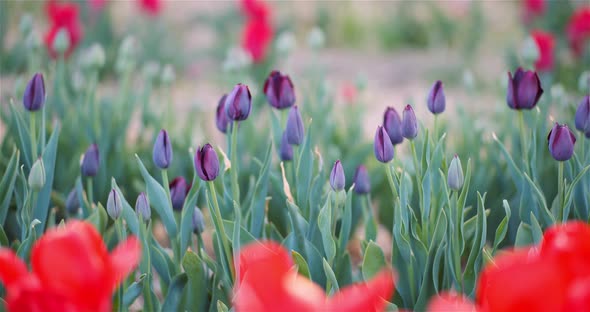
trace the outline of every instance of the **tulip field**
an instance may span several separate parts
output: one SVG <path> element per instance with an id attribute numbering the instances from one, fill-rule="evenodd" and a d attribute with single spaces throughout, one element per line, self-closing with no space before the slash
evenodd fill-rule
<path id="1" fill-rule="evenodd" d="M 390 2 L 230 0 L 225 1 L 109 0 L 43 0 L 35 1 L 0 1 L 0 311 L 106 312 L 111 311 L 486 311 L 586 311 L 590 309 L 590 141 L 590 4 L 586 1 L 394 1 Z"/>

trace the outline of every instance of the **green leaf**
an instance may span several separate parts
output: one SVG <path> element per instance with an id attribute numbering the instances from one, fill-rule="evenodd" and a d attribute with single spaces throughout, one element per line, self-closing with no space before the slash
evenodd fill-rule
<path id="1" fill-rule="evenodd" d="M 532 237 L 533 239 L 533 243 L 537 244 L 541 242 L 543 236 L 543 232 L 540 225 L 532 212 L 530 212 L 531 230 Z"/>
<path id="2" fill-rule="evenodd" d="M 330 291 L 334 291 L 332 292 L 335 293 L 339 291 L 339 285 L 336 278 L 334 273 L 327 260 L 324 258 L 322 262 L 323 264 L 324 272 L 325 272 L 328 283 L 331 287 L 327 288 L 325 292 L 330 293 Z"/>
<path id="3" fill-rule="evenodd" d="M 294 263 L 297 265 L 298 271 L 299 274 L 309 279 L 311 279 L 311 275 L 309 269 L 309 267 L 307 263 L 301 254 L 294 250 L 291 251 L 291 252 Z"/>
<path id="4" fill-rule="evenodd" d="M 553 215 L 551 214 L 549 210 L 543 193 L 525 172 L 524 176 L 526 180 L 534 191 L 534 193 L 538 199 L 541 204 L 541 208 L 542 217 L 545 217 L 546 221 L 544 221 L 550 224 L 546 224 L 547 226 L 551 225 L 555 223 L 555 219 Z"/>
<path id="5" fill-rule="evenodd" d="M 384 254 L 380 247 L 372 241 L 368 243 L 364 253 L 362 265 L 362 275 L 364 280 L 367 281 L 376 275 L 382 268 L 386 267 L 386 263 Z"/>
<path id="6" fill-rule="evenodd" d="M 46 182 L 44 186 L 38 194 L 36 204 L 33 210 L 32 218 L 37 219 L 42 223 L 35 227 L 38 237 L 44 232 L 50 204 L 50 198 L 53 187 L 53 183 L 57 150 L 58 139 L 60 131 L 59 125 L 57 125 L 48 142 L 43 151 L 42 157 L 45 168 L 46 178 Z"/>
<path id="7" fill-rule="evenodd" d="M 242 226 L 240 226 L 239 240 L 240 240 L 239 244 L 242 245 L 246 245 L 252 242 L 253 242 L 257 241 L 255 237 L 250 233 Z M 235 226 L 235 222 L 233 221 L 223 220 L 223 225 L 229 240 L 230 240 L 233 246 L 233 239 L 235 239 L 234 230 Z"/>
<path id="8" fill-rule="evenodd" d="M 218 300 L 217 303 L 217 311 L 220 312 L 228 312 L 229 310 L 227 306 L 220 300 Z"/>
<path id="9" fill-rule="evenodd" d="M 123 195 L 123 193 L 117 184 L 115 179 L 112 177 L 111 183 L 111 187 L 116 189 L 120 196 L 122 200 L 122 210 L 121 217 L 125 220 L 126 224 L 129 229 L 134 235 L 139 236 L 139 221 L 136 213 L 129 203 Z"/>
<path id="10" fill-rule="evenodd" d="M 194 213 L 201 186 L 200 180 L 195 173 L 193 180 L 191 189 L 187 195 L 183 207 L 181 214 L 180 229 L 180 244 L 181 258 L 189 246 L 193 231 L 192 226 L 192 220 Z"/>
<path id="11" fill-rule="evenodd" d="M 506 235 L 508 228 L 508 223 L 510 219 L 511 214 L 511 210 L 509 204 L 507 200 L 503 200 L 503 206 L 505 210 L 505 216 L 499 224 L 496 230 L 495 235 L 493 247 L 493 251 L 495 254 L 495 252 L 499 246 L 499 245 L 504 239 Z"/>
<path id="12" fill-rule="evenodd" d="M 266 198 L 268 191 L 268 184 L 270 168 L 270 165 L 272 157 L 271 150 L 272 152 L 272 144 L 269 144 L 265 155 L 264 163 L 258 175 L 258 178 L 254 187 L 252 199 L 250 205 L 250 210 L 252 214 L 250 226 L 250 231 L 254 237 L 261 238 L 264 226 L 265 212 Z"/>
<path id="13" fill-rule="evenodd" d="M 86 220 L 94 225 L 97 230 L 101 233 L 105 233 L 107 225 L 108 219 L 108 217 L 106 211 L 100 202 L 98 204 L 91 214 Z"/>
<path id="14" fill-rule="evenodd" d="M 0 224 L 0 246 L 8 247 L 9 245 L 9 241 L 5 232 L 2 226 Z"/>
<path id="15" fill-rule="evenodd" d="M 297 202 L 301 207 L 305 207 L 307 203 L 309 188 L 311 183 L 314 159 L 313 158 L 313 153 L 311 147 L 311 123 L 307 130 L 307 134 L 303 145 L 301 148 L 300 154 L 298 158 L 297 171 L 297 179 L 296 190 Z"/>
<path id="16" fill-rule="evenodd" d="M 141 174 L 143 177 L 146 184 L 146 191 L 152 206 L 161 218 L 169 236 L 175 238 L 178 232 L 177 227 L 169 201 L 167 197 L 166 192 L 162 186 L 150 175 L 137 154 L 136 157 Z"/>
<path id="17" fill-rule="evenodd" d="M 344 214 L 342 217 L 340 233 L 339 238 L 339 248 L 342 253 L 345 251 L 349 240 L 352 224 L 352 206 L 353 186 L 348 191 L 344 208 Z"/>
<path id="18" fill-rule="evenodd" d="M 146 277 L 146 274 L 142 274 L 137 281 L 128 286 L 123 295 L 123 307 L 128 307 L 138 298 L 142 291 L 144 278 Z"/>
<path id="19" fill-rule="evenodd" d="M 523 247 L 527 246 L 532 245 L 534 241 L 533 238 L 531 227 L 527 224 L 523 222 L 521 222 L 517 230 L 517 232 L 515 242 L 515 247 Z"/>
<path id="20" fill-rule="evenodd" d="M 171 279 L 170 275 L 170 271 L 166 260 L 164 256 L 159 249 L 151 245 L 150 252 L 150 257 L 152 261 L 152 264 L 158 274 L 165 285 L 170 285 Z"/>
<path id="21" fill-rule="evenodd" d="M 12 119 L 16 124 L 17 131 L 19 139 L 19 149 L 23 155 L 25 164 L 27 168 L 30 168 L 33 162 L 31 152 L 31 147 L 29 128 L 28 123 L 24 123 L 26 122 L 18 110 L 14 107 L 14 103 L 12 103 L 8 106 L 10 106 L 11 115 Z"/>
<path id="22" fill-rule="evenodd" d="M 16 149 L 14 149 L 6 168 L 5 172 L 0 181 L 0 226 L 4 225 L 9 208 L 15 185 L 16 178 L 18 173 L 18 167 L 20 155 L 19 151 Z"/>
<path id="23" fill-rule="evenodd" d="M 207 282 L 208 280 L 205 264 L 203 260 L 198 255 L 191 251 L 187 251 L 184 256 L 182 261 L 182 265 L 188 277 L 188 290 L 189 296 L 187 296 L 188 301 L 187 304 L 190 308 L 190 311 L 206 311 L 208 304 Z"/>
<path id="24" fill-rule="evenodd" d="M 188 281 L 188 277 L 186 273 L 181 273 L 173 278 L 169 288 L 168 293 L 162 305 L 161 310 L 162 312 L 173 311 L 181 311 L 182 297 L 184 289 Z"/>
<path id="25" fill-rule="evenodd" d="M 318 218 L 318 224 L 320 231 L 322 239 L 324 250 L 329 263 L 333 262 L 336 252 L 336 246 L 332 234 L 332 211 L 330 202 L 330 198 L 328 198 L 325 206 L 320 210 Z"/>

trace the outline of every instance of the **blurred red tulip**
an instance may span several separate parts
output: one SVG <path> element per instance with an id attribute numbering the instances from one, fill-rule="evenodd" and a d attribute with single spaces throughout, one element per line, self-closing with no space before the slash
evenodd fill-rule
<path id="1" fill-rule="evenodd" d="M 263 1 L 259 0 L 241 0 L 241 8 L 243 15 L 250 19 L 266 19 L 269 15 L 270 10 L 268 6 Z"/>
<path id="2" fill-rule="evenodd" d="M 91 224 L 83 221 L 71 221 L 64 227 L 49 230 L 34 244 L 31 255 L 32 272 L 28 273 L 25 263 L 17 257 L 12 250 L 4 248 L 0 249 L 0 279 L 7 289 L 6 303 L 9 311 L 111 311 L 111 302 L 114 291 L 126 276 L 130 274 L 139 262 L 141 253 L 139 241 L 135 237 L 131 237 L 119 245 L 109 254 L 101 236 Z"/>
<path id="3" fill-rule="evenodd" d="M 539 58 L 535 64 L 535 68 L 539 71 L 547 71 L 552 70 L 554 63 L 554 57 L 555 41 L 554 37 L 551 33 L 538 30 L 534 30 L 531 34 L 537 45 L 538 49 L 540 53 Z"/>
<path id="4" fill-rule="evenodd" d="M 59 54 L 54 50 L 53 45 L 54 40 L 59 30 L 63 28 L 67 31 L 70 43 L 65 55 L 69 56 L 81 40 L 83 35 L 82 26 L 79 18 L 78 5 L 74 3 L 66 3 L 60 4 L 55 0 L 49 0 L 46 7 L 46 11 L 49 21 L 50 28 L 45 35 L 45 43 L 49 52 L 49 54 L 52 58 L 56 58 Z"/>
<path id="5" fill-rule="evenodd" d="M 341 93 L 344 100 L 347 104 L 352 104 L 356 101 L 357 97 L 357 88 L 355 84 L 351 82 L 347 81 L 345 82 L 344 82 L 341 88 Z"/>
<path id="6" fill-rule="evenodd" d="M 161 10 L 161 0 L 138 0 L 141 9 L 145 12 L 149 14 L 154 16 L 158 14 Z"/>
<path id="7" fill-rule="evenodd" d="M 432 312 L 439 312 L 458 311 L 465 312 L 472 311 L 476 311 L 476 307 L 474 303 L 464 296 L 453 292 L 445 292 L 438 295 L 433 298 L 428 304 L 427 311 Z"/>
<path id="8" fill-rule="evenodd" d="M 545 0 L 523 0 L 522 2 L 523 16 L 524 22 L 527 24 L 531 23 L 534 18 L 543 15 L 546 9 L 546 5 Z"/>
<path id="9" fill-rule="evenodd" d="M 590 226 L 584 222 L 578 221 L 572 221 L 567 223 L 553 226 L 547 229 L 544 234 L 542 242 L 540 246 L 540 258 L 551 258 L 558 262 L 561 274 L 565 276 L 570 284 L 574 279 L 583 278 L 590 278 L 590 267 L 588 264 L 590 257 Z"/>
<path id="10" fill-rule="evenodd" d="M 262 19 L 256 18 L 248 20 L 243 30 L 242 45 L 243 49 L 249 52 L 254 62 L 260 62 L 264 60 L 268 51 L 270 44 L 272 40 L 274 31 L 272 26 L 266 18 Z"/>
<path id="11" fill-rule="evenodd" d="M 90 8 L 95 12 L 99 12 L 103 9 L 107 2 L 107 0 L 87 0 Z"/>
<path id="12" fill-rule="evenodd" d="M 302 276 L 298 275 L 287 250 L 279 244 L 268 241 L 269 242 L 256 243 L 246 246 L 240 251 L 239 278 L 236 284 L 234 302 L 236 311 L 257 311 L 261 312 L 282 311 L 383 311 L 387 299 L 392 297 L 394 286 L 392 273 L 387 270 L 381 272 L 368 282 L 349 286 L 342 289 L 331 298 L 326 297 L 324 291 L 316 284 Z"/>
<path id="13" fill-rule="evenodd" d="M 590 6 L 582 7 L 575 11 L 571 17 L 567 27 L 567 35 L 570 45 L 573 52 L 576 56 L 580 56 L 584 50 L 585 44 L 590 38 Z"/>

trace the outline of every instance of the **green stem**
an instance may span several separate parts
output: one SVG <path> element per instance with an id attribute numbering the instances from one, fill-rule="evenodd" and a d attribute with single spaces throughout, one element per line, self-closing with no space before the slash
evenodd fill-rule
<path id="1" fill-rule="evenodd" d="M 92 206 L 93 202 L 93 179 L 92 177 L 88 177 L 87 182 L 87 193 L 90 206 Z"/>
<path id="2" fill-rule="evenodd" d="M 231 184 L 233 199 L 236 203 L 240 204 L 240 192 L 238 182 L 238 160 L 237 145 L 238 125 L 238 121 L 235 121 L 232 128 L 231 147 L 231 152 L 230 156 L 232 168 L 231 169 Z"/>
<path id="3" fill-rule="evenodd" d="M 38 149 L 36 137 L 37 137 L 36 128 L 36 119 L 37 113 L 35 112 L 31 112 L 30 115 L 30 136 L 31 142 L 32 156 L 32 162 L 36 161 L 38 156 L 37 153 Z"/>
<path id="4" fill-rule="evenodd" d="M 524 168 L 526 173 L 529 173 L 529 165 L 528 150 L 526 142 L 526 131 L 524 118 L 524 114 L 522 110 L 521 109 L 518 113 L 519 118 L 520 142 L 521 147 L 522 151 L 523 161 Z"/>
<path id="5" fill-rule="evenodd" d="M 171 195 L 170 191 L 168 174 L 166 169 L 162 169 L 164 170 L 161 170 L 162 177 L 162 181 L 166 194 L 169 206 L 169 207 L 172 211 L 173 208 L 171 199 Z M 177 237 L 169 237 L 170 243 L 172 247 L 173 251 L 174 259 L 178 259 L 179 262 L 180 260 L 180 248 L 179 243 L 176 238 Z"/>
<path id="6" fill-rule="evenodd" d="M 125 231 L 122 221 L 122 218 L 118 218 L 115 222 L 115 226 L 117 231 L 117 234 L 119 239 L 119 243 L 123 242 L 126 238 Z M 124 278 L 119 286 L 118 284 L 117 294 L 118 302 L 118 311 L 123 311 L 123 298 L 124 282 Z"/>
<path id="7" fill-rule="evenodd" d="M 455 215 L 456 220 L 455 222 L 456 226 L 454 230 L 455 235 L 453 238 L 457 244 L 453 244 L 457 249 L 453 251 L 454 257 L 454 268 L 458 283 L 459 288 L 459 292 L 463 292 L 463 280 L 461 272 L 461 233 L 460 233 L 462 225 L 462 212 L 458 204 L 458 192 L 452 190 L 452 201 L 451 205 Z"/>
<path id="8" fill-rule="evenodd" d="M 143 254 L 145 262 L 145 270 L 146 278 L 144 282 L 144 311 L 153 311 L 152 293 L 151 286 L 152 282 L 151 265 L 151 257 L 149 251 L 147 251 Z M 148 243 L 151 239 L 150 235 L 151 231 L 149 229 L 149 223 L 145 223 L 141 222 L 140 227 L 141 235 L 145 243 L 143 247 L 144 248 L 148 249 L 149 247 Z"/>
<path id="9" fill-rule="evenodd" d="M 567 218 L 564 214 L 565 203 L 564 202 L 564 193 L 565 195 L 564 188 L 564 172 L 563 174 L 564 168 L 564 163 L 565 162 L 561 161 L 558 164 L 558 199 L 559 207 L 560 211 L 558 220 L 565 222 Z"/>
<path id="10" fill-rule="evenodd" d="M 377 227 L 377 223 L 373 215 L 371 207 L 371 203 L 370 194 L 367 194 L 362 202 L 363 213 L 363 217 L 365 220 L 365 240 L 370 241 L 376 241 Z"/>
<path id="11" fill-rule="evenodd" d="M 586 164 L 586 148 L 585 144 L 586 138 L 582 138 L 582 146 L 581 144 L 582 154 L 581 152 L 582 157 L 581 157 L 583 165 L 584 164 Z"/>
<path id="12" fill-rule="evenodd" d="M 434 127 L 433 140 L 435 144 L 438 140 L 438 114 L 435 114 L 434 117 Z"/>
<path id="13" fill-rule="evenodd" d="M 225 255 L 225 259 L 231 273 L 229 277 L 233 283 L 235 272 L 231 259 L 232 255 L 228 240 L 227 234 L 226 234 L 221 213 L 217 199 L 217 196 L 213 180 L 208 183 L 211 199 L 213 206 L 213 210 L 211 214 L 217 233 L 217 238 L 224 250 Z"/>

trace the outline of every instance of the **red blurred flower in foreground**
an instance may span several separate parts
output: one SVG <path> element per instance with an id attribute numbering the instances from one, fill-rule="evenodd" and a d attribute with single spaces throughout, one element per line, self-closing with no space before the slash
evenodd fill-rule
<path id="1" fill-rule="evenodd" d="M 266 19 L 269 15 L 269 8 L 265 3 L 260 0 L 241 0 L 241 6 L 242 14 L 246 16 L 251 19 Z"/>
<path id="2" fill-rule="evenodd" d="M 542 243 L 537 247 L 531 247 L 504 253 L 495 258 L 493 262 L 487 265 L 480 275 L 477 285 L 475 305 L 467 300 L 444 294 L 434 298 L 429 306 L 430 311 L 457 310 L 458 305 L 466 308 L 471 306 L 478 311 L 584 311 L 590 304 L 590 268 L 587 264 L 590 254 L 590 226 L 580 221 L 574 221 L 550 227 L 544 234 Z"/>
<path id="3" fill-rule="evenodd" d="M 109 254 L 101 236 L 91 224 L 83 221 L 71 221 L 63 228 L 55 228 L 48 231 L 34 244 L 31 255 L 32 272 L 28 272 L 26 265 L 13 251 L 7 248 L 0 248 L 0 280 L 7 290 L 6 303 L 8 311 L 111 311 L 111 302 L 114 291 L 127 275 L 131 273 L 138 263 L 141 255 L 140 243 L 134 236 L 119 245 Z"/>
<path id="4" fill-rule="evenodd" d="M 160 12 L 161 8 L 161 0 L 137 0 L 142 10 L 147 13 L 154 16 L 158 14 Z"/>
<path id="5" fill-rule="evenodd" d="M 527 24 L 532 22 L 532 21 L 535 17 L 543 15 L 545 11 L 546 7 L 546 5 L 545 0 L 523 0 L 522 4 L 523 16 L 524 22 Z"/>
<path id="6" fill-rule="evenodd" d="M 353 104 L 356 100 L 358 91 L 356 86 L 353 82 L 346 81 L 342 84 L 341 89 L 341 94 L 344 100 L 347 104 Z"/>
<path id="7" fill-rule="evenodd" d="M 590 38 L 590 6 L 586 6 L 578 9 L 579 10 L 575 11 L 571 17 L 567 27 L 567 35 L 571 48 L 576 56 L 579 56 L 583 53 L 585 45 Z"/>
<path id="8" fill-rule="evenodd" d="M 107 0 L 87 0 L 88 3 L 93 12 L 98 12 L 102 11 L 102 10 L 107 3 Z"/>
<path id="9" fill-rule="evenodd" d="M 241 7 L 242 13 L 246 18 L 246 23 L 243 30 L 242 37 L 242 48 L 249 52 L 254 62 L 261 62 L 266 56 L 268 49 L 273 37 L 274 30 L 270 21 L 270 10 L 266 3 L 261 0 L 241 0 Z"/>
<path id="10" fill-rule="evenodd" d="M 551 33 L 538 30 L 536 30 L 531 33 L 531 36 L 535 41 L 539 51 L 539 58 L 535 64 L 535 68 L 539 71 L 548 71 L 553 68 L 554 60 L 555 39 Z"/>
<path id="11" fill-rule="evenodd" d="M 66 3 L 60 4 L 55 0 L 49 0 L 47 3 L 46 10 L 49 21 L 50 28 L 46 34 L 44 40 L 50 55 L 53 59 L 57 57 L 57 53 L 53 48 L 53 43 L 56 36 L 60 29 L 64 28 L 67 32 L 69 37 L 69 47 L 65 54 L 67 57 L 73 51 L 82 38 L 83 31 L 82 30 L 82 25 L 79 19 L 78 5 L 74 3 Z"/>
<path id="12" fill-rule="evenodd" d="M 324 292 L 319 286 L 308 279 L 298 274 L 287 250 L 279 244 L 268 241 L 261 243 L 254 243 L 243 248 L 240 252 L 239 279 L 236 284 L 234 302 L 236 311 L 257 311 L 261 312 L 274 311 L 292 312 L 299 311 L 383 311 L 387 300 L 393 295 L 394 286 L 392 271 L 384 270 L 366 283 L 355 284 L 342 289 L 332 297 L 326 297 Z"/>

